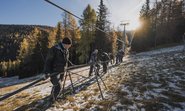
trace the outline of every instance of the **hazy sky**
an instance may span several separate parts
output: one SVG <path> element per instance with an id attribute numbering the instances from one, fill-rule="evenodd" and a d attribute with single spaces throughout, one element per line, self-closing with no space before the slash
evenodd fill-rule
<path id="1" fill-rule="evenodd" d="M 57 22 L 62 20 L 62 15 L 63 11 L 60 10 L 44 1 L 45 0 L 1 0 L 0 3 L 0 24 L 34 24 L 43 25 L 56 26 Z M 133 27 L 138 24 L 139 11 L 140 11 L 142 4 L 146 1 L 144 0 L 104 0 L 105 5 L 108 7 L 109 11 L 109 19 L 114 26 L 116 27 L 124 20 L 130 20 L 130 27 Z M 51 1 L 56 3 L 62 7 L 70 11 L 78 16 L 81 16 L 83 11 L 87 5 L 88 4 L 90 4 L 96 11 L 101 0 L 51 0 Z"/>

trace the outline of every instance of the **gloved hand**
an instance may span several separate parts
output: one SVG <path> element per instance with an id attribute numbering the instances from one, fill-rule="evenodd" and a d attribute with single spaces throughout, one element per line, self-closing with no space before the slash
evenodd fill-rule
<path id="1" fill-rule="evenodd" d="M 49 78 L 50 74 L 48 72 L 47 74 L 43 74 L 42 78 L 44 79 L 42 80 L 47 80 Z"/>

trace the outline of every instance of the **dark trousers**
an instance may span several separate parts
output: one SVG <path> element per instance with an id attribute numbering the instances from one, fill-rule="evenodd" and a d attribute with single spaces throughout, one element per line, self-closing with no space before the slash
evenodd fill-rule
<path id="1" fill-rule="evenodd" d="M 110 59 L 112 60 L 110 62 L 112 66 L 114 63 L 114 59 Z"/>
<path id="2" fill-rule="evenodd" d="M 103 72 L 106 73 L 107 73 L 107 67 L 108 63 L 106 62 L 102 64 L 103 66 Z"/>
<path id="3" fill-rule="evenodd" d="M 123 62 L 123 56 L 120 56 L 119 58 L 119 62 Z"/>
<path id="4" fill-rule="evenodd" d="M 51 77 L 50 80 L 53 85 L 51 93 L 51 98 L 52 96 L 53 101 L 57 100 L 58 97 L 61 91 L 61 87 L 62 89 L 61 85 L 62 79 L 63 81 L 64 74 L 58 74 L 56 75 Z"/>
<path id="5" fill-rule="evenodd" d="M 91 76 L 93 71 L 94 67 L 97 67 L 97 71 L 99 75 L 99 73 L 100 65 L 98 64 L 94 65 L 93 63 L 90 67 L 89 76 Z"/>
<path id="6" fill-rule="evenodd" d="M 116 63 L 117 65 L 120 61 L 120 59 L 118 55 L 116 58 Z"/>

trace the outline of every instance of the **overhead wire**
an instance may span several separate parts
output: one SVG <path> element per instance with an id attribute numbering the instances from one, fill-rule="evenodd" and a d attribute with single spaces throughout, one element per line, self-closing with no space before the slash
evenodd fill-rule
<path id="1" fill-rule="evenodd" d="M 14 95 L 17 93 L 22 91 L 35 84 L 43 80 L 43 78 L 41 78 L 37 80 L 26 86 L 15 91 L 14 92 L 4 96 L 1 98 L 0 97 L 0 101 L 1 101 Z M 67 10 L 63 8 L 48 0 L 44 0 L 47 2 L 51 4 L 64 11 L 68 13 L 81 20 L 83 20 L 83 19 L 79 17 Z M 95 27 L 96 29 L 102 32 L 103 32 L 108 35 L 106 32 L 101 29 L 97 27 Z M 125 43 L 125 42 L 119 39 L 116 39 L 119 41 Z M 76 68 L 74 67 L 70 67 L 72 68 L 68 68 L 71 69 Z M 71 61 L 70 64 L 74 65 Z M 56 75 L 54 74 L 50 76 Z"/>
<path id="2" fill-rule="evenodd" d="M 72 15 L 78 19 L 83 21 L 84 20 L 80 17 L 65 9 L 58 5 L 54 3 L 49 0 L 44 0 L 47 2 L 60 9 L 66 12 L 67 12 L 67 13 Z M 104 33 L 110 37 L 113 37 L 111 35 L 107 34 L 108 33 L 103 30 L 95 26 L 94 26 L 96 29 Z M 116 40 L 125 44 L 126 43 L 122 40 L 118 39 Z"/>

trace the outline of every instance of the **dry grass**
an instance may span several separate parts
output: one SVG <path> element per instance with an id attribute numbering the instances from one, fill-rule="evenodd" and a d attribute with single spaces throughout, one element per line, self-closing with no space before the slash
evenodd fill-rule
<path id="1" fill-rule="evenodd" d="M 0 104 L 0 108 L 1 106 L 0 111 L 10 111 L 15 110 L 15 109 L 24 105 L 26 105 L 35 100 L 41 99 L 43 97 L 38 95 L 31 96 L 30 93 L 23 92 L 17 95 L 15 96 L 17 97 L 14 96 L 5 100 L 1 103 Z"/>
<path id="2" fill-rule="evenodd" d="M 1 88 L 0 95 L 4 95 L 4 94 L 17 90 L 18 89 L 23 85 L 14 85 L 16 86 L 12 86 Z"/>
<path id="3" fill-rule="evenodd" d="M 70 96 L 68 96 L 66 97 L 69 102 L 75 102 L 75 101 L 74 97 Z"/>

